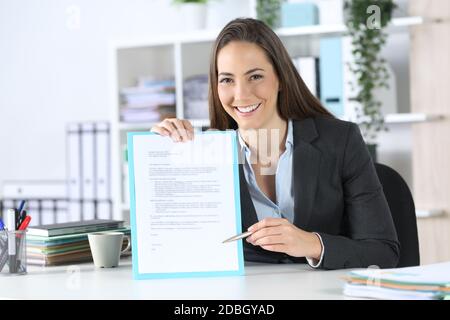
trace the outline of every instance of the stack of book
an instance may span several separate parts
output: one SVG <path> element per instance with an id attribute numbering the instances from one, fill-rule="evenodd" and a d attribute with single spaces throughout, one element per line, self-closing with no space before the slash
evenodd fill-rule
<path id="1" fill-rule="evenodd" d="M 123 225 L 125 221 L 111 220 L 88 220 L 84 221 L 45 225 L 33 227 L 29 227 L 26 237 L 27 247 L 27 263 L 35 265 L 47 266 L 81 262 L 92 261 L 92 256 L 88 240 L 88 234 L 93 232 L 108 231 L 112 231 L 121 232 L 130 236 L 130 228 Z M 127 244 L 124 240 L 123 247 L 125 248 Z"/>
<path id="2" fill-rule="evenodd" d="M 418 299 L 423 300 L 446 299 L 450 299 L 450 262 L 413 267 L 390 269 L 372 269 L 358 270 L 350 272 L 345 279 L 347 282 L 344 288 L 344 294 L 351 296 L 383 299 L 410 300 Z"/>
<path id="3" fill-rule="evenodd" d="M 120 92 L 121 100 L 121 106 L 120 115 L 122 121 L 131 123 L 138 122 L 149 122 L 162 120 L 162 119 L 175 116 L 175 105 L 176 101 L 175 88 L 175 84 L 174 80 L 140 80 L 137 87 L 122 88 Z"/>

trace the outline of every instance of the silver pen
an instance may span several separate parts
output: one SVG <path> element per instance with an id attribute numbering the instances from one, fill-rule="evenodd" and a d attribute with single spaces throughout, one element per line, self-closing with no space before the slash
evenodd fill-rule
<path id="1" fill-rule="evenodd" d="M 240 239 L 245 238 L 249 236 L 253 233 L 252 231 L 249 231 L 242 233 L 238 235 L 236 235 L 230 238 L 223 241 L 223 243 L 225 243 L 235 241 Z"/>

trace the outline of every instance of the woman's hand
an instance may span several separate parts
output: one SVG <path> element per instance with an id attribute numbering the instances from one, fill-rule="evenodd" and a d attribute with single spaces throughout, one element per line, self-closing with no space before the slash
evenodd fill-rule
<path id="1" fill-rule="evenodd" d="M 158 124 L 152 127 L 150 131 L 159 134 L 163 136 L 170 136 L 174 142 L 179 142 L 183 141 L 185 142 L 189 140 L 193 140 L 194 136 L 194 130 L 192 124 L 188 120 L 184 120 L 175 118 L 167 118 Z"/>
<path id="2" fill-rule="evenodd" d="M 285 219 L 279 218 L 266 218 L 251 226 L 248 230 L 253 232 L 251 236 L 247 237 L 246 241 L 256 246 L 257 245 L 268 251 L 282 252 L 294 257 L 305 257 L 319 260 L 322 250 L 321 242 L 316 234 L 300 229 Z"/>

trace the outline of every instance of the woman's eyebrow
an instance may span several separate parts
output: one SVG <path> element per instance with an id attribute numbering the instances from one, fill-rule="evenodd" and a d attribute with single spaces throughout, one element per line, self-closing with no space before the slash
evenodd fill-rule
<path id="1" fill-rule="evenodd" d="M 260 68 L 254 68 L 252 69 L 251 69 L 245 72 L 244 75 L 247 75 L 256 71 L 265 71 L 264 69 Z M 231 73 L 226 72 L 222 72 L 217 75 L 221 76 L 219 75 L 228 76 L 235 76 Z"/>

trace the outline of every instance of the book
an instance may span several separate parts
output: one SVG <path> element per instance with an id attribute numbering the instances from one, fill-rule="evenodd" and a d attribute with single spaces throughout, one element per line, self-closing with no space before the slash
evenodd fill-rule
<path id="1" fill-rule="evenodd" d="M 123 226 L 124 221 L 120 220 L 97 219 L 95 220 L 90 220 L 73 222 L 52 224 L 37 226 L 28 228 L 27 236 L 39 236 L 50 237 L 54 236 L 80 233 L 84 233 L 100 231 L 105 231 L 119 228 Z"/>
<path id="2" fill-rule="evenodd" d="M 92 254 L 87 240 L 85 245 L 75 246 L 71 248 L 64 248 L 64 250 L 60 250 L 52 252 L 44 252 L 38 249 L 30 247 L 27 248 L 27 263 L 31 265 L 37 265 L 46 266 L 59 265 L 71 263 L 92 261 Z M 121 254 L 121 257 L 126 257 L 132 255 L 131 250 Z M 122 250 L 126 248 L 128 242 L 124 241 L 122 245 Z"/>
<path id="3" fill-rule="evenodd" d="M 92 261 L 92 257 L 88 237 L 89 231 L 82 233 L 78 233 L 53 236 L 27 235 L 26 241 L 27 243 L 27 263 L 29 264 L 45 266 L 60 265 L 68 263 L 75 263 L 79 262 Z M 115 232 L 120 232 L 130 236 L 131 230 L 129 226 L 119 227 L 121 228 L 109 229 L 106 231 Z M 123 250 L 129 244 L 125 240 L 122 245 Z M 131 254 L 131 251 L 128 251 L 121 256 L 127 256 Z"/>
<path id="4" fill-rule="evenodd" d="M 344 294 L 349 296 L 385 299 L 442 299 L 450 294 L 450 261 L 444 263 L 440 263 L 414 267 L 386 269 L 371 269 L 351 271 L 345 278 L 347 282 L 344 288 Z"/>
<path id="5" fill-rule="evenodd" d="M 71 243 L 79 241 L 88 240 L 88 232 L 82 232 L 84 233 L 79 233 L 63 235 L 54 236 L 30 235 L 28 233 L 26 238 L 27 244 L 51 246 L 56 245 L 67 243 Z M 129 225 L 124 227 L 116 228 L 112 229 L 108 229 L 107 231 L 114 232 L 121 232 L 127 235 L 131 233 Z"/>

